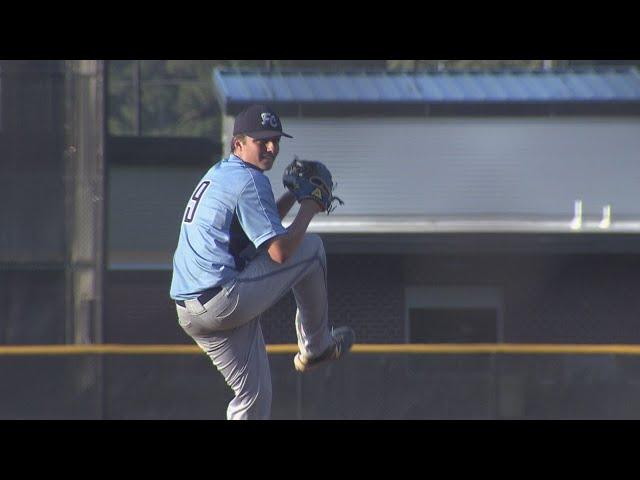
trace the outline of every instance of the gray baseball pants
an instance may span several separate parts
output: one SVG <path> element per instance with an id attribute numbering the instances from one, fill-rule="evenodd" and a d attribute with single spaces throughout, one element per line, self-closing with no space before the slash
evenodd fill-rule
<path id="1" fill-rule="evenodd" d="M 294 254 L 281 265 L 273 261 L 264 250 L 250 262 L 234 281 L 224 286 L 222 291 L 203 305 L 196 299 L 185 302 L 185 307 L 177 306 L 178 322 L 210 358 L 235 394 L 227 409 L 227 419 L 270 419 L 272 397 L 270 368 L 260 324 L 260 315 L 292 289 L 297 305 L 295 323 L 299 350 L 304 354 L 312 356 L 318 355 L 331 345 L 332 339 L 328 323 L 326 257 L 322 241 L 317 234 L 306 234 Z"/>

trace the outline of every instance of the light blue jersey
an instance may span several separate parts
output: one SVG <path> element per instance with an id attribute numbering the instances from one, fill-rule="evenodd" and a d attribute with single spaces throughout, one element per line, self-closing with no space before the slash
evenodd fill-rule
<path id="1" fill-rule="evenodd" d="M 233 155 L 215 165 L 205 174 L 195 189 L 188 203 L 183 216 L 178 243 L 173 260 L 173 273 L 170 295 L 174 300 L 187 300 L 195 298 L 204 290 L 223 285 L 237 276 L 256 249 L 275 236 L 287 233 L 280 219 L 269 179 L 261 170 Z"/>

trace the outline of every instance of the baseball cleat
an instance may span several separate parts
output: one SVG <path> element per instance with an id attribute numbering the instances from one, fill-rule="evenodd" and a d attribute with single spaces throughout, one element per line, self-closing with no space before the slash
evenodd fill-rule
<path id="1" fill-rule="evenodd" d="M 294 356 L 294 365 L 296 370 L 300 372 L 306 372 L 330 361 L 338 359 L 349 351 L 355 342 L 355 333 L 351 327 L 344 326 L 332 330 L 332 335 L 334 343 L 329 347 L 318 357 L 312 358 L 306 356 L 299 352 Z"/>

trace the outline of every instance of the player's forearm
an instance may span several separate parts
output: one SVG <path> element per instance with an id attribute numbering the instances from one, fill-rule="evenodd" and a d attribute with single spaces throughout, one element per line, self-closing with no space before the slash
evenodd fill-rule
<path id="1" fill-rule="evenodd" d="M 309 225 L 315 214 L 320 213 L 320 208 L 317 203 L 312 200 L 302 200 L 300 208 L 293 222 L 287 229 L 287 234 L 277 237 L 268 248 L 268 252 L 271 258 L 278 263 L 282 263 L 293 254 L 302 241 Z"/>
<path id="2" fill-rule="evenodd" d="M 295 244 L 294 249 L 301 242 L 303 237 L 306 232 L 311 221 L 315 215 L 320 211 L 318 205 L 313 200 L 306 200 L 301 203 L 299 211 L 291 225 L 287 228 L 288 236 Z"/>
<path id="3" fill-rule="evenodd" d="M 277 201 L 277 208 L 281 219 L 283 219 L 292 208 L 296 200 L 294 194 L 287 190 Z"/>

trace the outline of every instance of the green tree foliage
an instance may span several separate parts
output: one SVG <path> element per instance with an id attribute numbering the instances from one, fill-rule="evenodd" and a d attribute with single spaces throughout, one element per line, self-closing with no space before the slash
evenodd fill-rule
<path id="1" fill-rule="evenodd" d="M 142 60 L 141 61 L 109 61 L 109 132 L 113 135 L 136 135 L 136 89 L 134 79 L 139 62 L 141 90 L 139 106 L 140 112 L 141 134 L 151 136 L 199 136 L 218 139 L 220 131 L 220 110 L 213 93 L 212 72 L 214 68 L 249 69 L 267 69 L 267 60 Z"/>
<path id="2" fill-rule="evenodd" d="M 133 75 L 134 62 L 128 61 L 111 61 L 107 63 L 108 73 L 108 129 L 111 135 L 132 135 L 135 129 L 134 124 L 135 108 L 133 83 L 132 79 Z"/>

